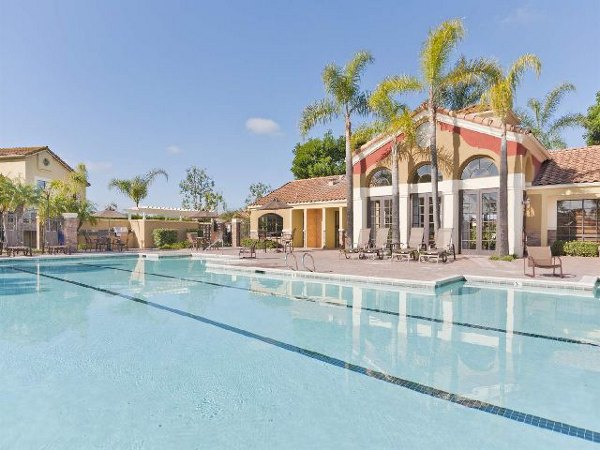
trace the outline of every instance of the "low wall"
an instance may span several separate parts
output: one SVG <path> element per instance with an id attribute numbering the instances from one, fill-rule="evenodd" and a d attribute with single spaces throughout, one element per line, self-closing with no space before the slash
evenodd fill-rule
<path id="1" fill-rule="evenodd" d="M 169 220 L 139 219 L 134 220 L 122 219 L 97 219 L 97 223 L 93 225 L 87 222 L 80 229 L 93 231 L 98 230 L 104 230 L 115 227 L 126 227 L 131 231 L 128 240 L 128 248 L 148 249 L 155 247 L 152 235 L 153 230 L 160 228 L 164 228 L 177 230 L 178 236 L 178 241 L 182 241 L 186 240 L 186 232 L 189 230 L 196 230 L 198 227 L 198 221 L 173 221 Z M 80 235 L 79 242 L 83 244 L 83 239 Z"/>

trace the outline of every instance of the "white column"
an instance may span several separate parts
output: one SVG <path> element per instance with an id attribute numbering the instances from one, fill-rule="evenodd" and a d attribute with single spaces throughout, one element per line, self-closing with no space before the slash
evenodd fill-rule
<path id="1" fill-rule="evenodd" d="M 308 227 L 307 216 L 308 218 L 307 212 L 307 208 L 304 208 L 303 211 L 303 247 L 306 248 L 307 246 L 308 231 Z"/>
<path id="2" fill-rule="evenodd" d="M 354 229 L 353 238 L 353 245 L 356 246 L 358 242 L 359 231 L 366 226 L 367 220 L 366 216 L 367 212 L 367 199 L 363 197 L 362 188 L 354 188 L 354 194 L 353 207 L 354 205 L 353 220 Z"/>
<path id="3" fill-rule="evenodd" d="M 327 227 L 326 212 L 326 208 L 322 206 L 322 220 L 321 225 L 322 231 L 321 244 L 321 248 L 326 248 L 327 242 L 327 230 L 326 225 Z"/>
<path id="4" fill-rule="evenodd" d="M 409 242 L 408 241 L 410 230 L 410 222 L 411 210 L 409 188 L 408 184 L 401 184 L 399 187 L 399 218 L 400 238 L 400 242 L 405 244 Z"/>
<path id="5" fill-rule="evenodd" d="M 523 207 L 522 203 L 523 197 L 524 175 L 517 172 L 517 174 L 510 174 L 508 178 L 508 228 L 509 254 L 515 254 L 522 257 L 523 249 L 522 241 L 523 223 Z"/>
<path id="6" fill-rule="evenodd" d="M 442 208 L 443 212 L 442 225 L 443 228 L 452 228 L 453 232 L 452 237 L 455 247 L 458 251 L 459 243 L 459 232 L 460 222 L 459 201 L 460 197 L 459 192 L 460 185 L 458 180 L 449 180 L 444 182 L 444 189 L 442 197 Z"/>

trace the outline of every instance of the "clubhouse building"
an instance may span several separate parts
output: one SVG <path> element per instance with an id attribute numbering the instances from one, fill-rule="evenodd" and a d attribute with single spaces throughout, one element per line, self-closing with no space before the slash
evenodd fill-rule
<path id="1" fill-rule="evenodd" d="M 508 126 L 508 208 L 510 253 L 521 255 L 526 237 L 529 245 L 549 245 L 556 240 L 587 240 L 600 242 L 600 146 L 555 150 L 547 150 L 529 130 L 521 127 L 516 117 L 511 117 Z M 464 254 L 485 254 L 495 252 L 496 237 L 501 131 L 500 121 L 490 112 L 469 108 L 459 111 L 451 111 L 440 108 L 437 114 L 437 147 L 442 161 L 439 165 L 439 199 L 442 227 L 451 228 L 457 251 Z M 251 234 L 294 232 L 294 246 L 313 248 L 337 248 L 345 226 L 346 202 L 346 176 L 330 176 L 288 182 L 251 206 Z M 391 227 L 392 193 L 390 166 L 391 141 L 402 136 L 379 136 L 359 148 L 353 158 L 354 228 L 355 241 L 361 228 L 371 228 L 372 232 L 381 226 Z M 399 160 L 400 242 L 407 242 L 411 227 L 423 227 L 428 238 L 433 239 L 433 204 L 429 160 L 422 158 Z M 415 111 L 418 146 L 427 147 L 430 128 L 426 109 L 422 106 Z"/>

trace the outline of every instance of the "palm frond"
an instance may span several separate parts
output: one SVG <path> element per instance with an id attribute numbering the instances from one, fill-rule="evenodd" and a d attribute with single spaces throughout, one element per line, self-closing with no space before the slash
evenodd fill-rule
<path id="1" fill-rule="evenodd" d="M 518 108 L 514 111 L 520 121 L 521 125 L 533 131 L 533 130 L 538 128 L 537 122 L 535 118 L 525 110 L 521 108 Z"/>
<path id="2" fill-rule="evenodd" d="M 565 82 L 558 86 L 552 90 L 546 95 L 544 99 L 543 108 L 541 108 L 542 113 L 541 120 L 544 124 L 548 121 L 552 115 L 554 115 L 562 99 L 566 93 L 573 92 L 576 90 L 575 86 L 571 83 Z"/>
<path id="3" fill-rule="evenodd" d="M 351 80 L 351 82 L 354 86 L 358 87 L 360 82 L 362 73 L 365 69 L 367 65 L 373 63 L 374 59 L 370 52 L 365 50 L 361 50 L 356 53 L 350 61 L 346 64 L 344 68 L 344 74 L 346 79 Z"/>
<path id="4" fill-rule="evenodd" d="M 349 113 L 354 113 L 360 116 L 364 116 L 368 115 L 371 111 L 369 103 L 370 92 L 361 92 L 353 96 L 350 102 L 349 109 Z"/>
<path id="5" fill-rule="evenodd" d="M 566 128 L 577 126 L 584 126 L 585 121 L 585 117 L 581 114 L 565 114 L 556 120 L 548 126 L 548 133 L 551 134 L 558 133 Z"/>
<path id="6" fill-rule="evenodd" d="M 149 185 L 151 184 L 158 175 L 163 175 L 168 182 L 168 175 L 166 171 L 162 169 L 155 168 L 146 173 L 143 177 L 143 180 Z"/>
<path id="7" fill-rule="evenodd" d="M 321 99 L 323 100 L 316 101 L 306 107 L 303 112 L 299 124 L 299 128 L 302 135 L 304 136 L 316 125 L 320 123 L 323 124 L 329 122 L 340 114 L 340 108 L 329 99 Z"/>
<path id="8" fill-rule="evenodd" d="M 459 59 L 454 67 L 444 76 L 439 81 L 440 87 L 445 88 L 461 84 L 469 84 L 481 86 L 481 91 L 497 82 L 502 76 L 502 70 L 498 63 L 495 59 L 487 58 L 478 58 L 467 60 L 464 56 Z"/>
<path id="9" fill-rule="evenodd" d="M 325 66 L 322 73 L 322 79 L 326 94 L 337 97 L 336 93 L 340 91 L 343 86 L 343 76 L 341 68 L 335 64 L 332 63 Z"/>
<path id="10" fill-rule="evenodd" d="M 537 77 L 540 75 L 542 66 L 541 62 L 537 56 L 533 54 L 524 54 L 515 61 L 507 73 L 506 78 L 511 87 L 514 92 L 519 84 L 523 75 L 527 69 L 533 70 Z"/>
<path id="11" fill-rule="evenodd" d="M 429 86 L 435 85 L 437 80 L 441 77 L 448 62 L 449 57 L 452 51 L 464 35 L 464 28 L 461 19 L 452 19 L 444 22 L 434 29 L 430 30 L 427 38 L 423 45 L 420 57 L 423 76 Z"/>

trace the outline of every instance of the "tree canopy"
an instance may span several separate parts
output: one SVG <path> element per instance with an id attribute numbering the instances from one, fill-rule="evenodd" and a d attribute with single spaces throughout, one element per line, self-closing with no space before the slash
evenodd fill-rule
<path id="1" fill-rule="evenodd" d="M 219 205 L 225 205 L 224 198 L 215 188 L 215 182 L 208 174 L 205 169 L 192 166 L 187 169 L 185 178 L 179 183 L 180 193 L 182 196 L 182 207 L 185 208 L 199 210 L 207 210 L 212 211 L 217 209 Z"/>
<path id="2" fill-rule="evenodd" d="M 322 176 L 337 175 L 345 174 L 345 136 L 335 137 L 330 129 L 322 138 L 313 138 L 301 143 L 297 143 L 293 150 L 294 156 L 292 163 L 291 171 L 296 179 L 302 179 Z"/>
<path id="3" fill-rule="evenodd" d="M 168 174 L 162 169 L 153 169 L 143 175 L 136 176 L 131 179 L 119 179 L 115 178 L 110 181 L 109 188 L 115 188 L 128 197 L 134 202 L 136 207 L 138 207 L 140 202 L 148 196 L 149 187 L 158 175 L 163 175 L 168 181 Z"/>
<path id="4" fill-rule="evenodd" d="M 273 190 L 270 185 L 260 182 L 250 184 L 249 189 L 249 193 L 245 201 L 245 205 L 248 206 L 255 203 L 259 199 L 263 197 Z"/>
<path id="5" fill-rule="evenodd" d="M 596 94 L 596 103 L 588 108 L 587 113 L 584 119 L 584 126 L 587 130 L 584 135 L 587 145 L 600 145 L 600 90 Z"/>

